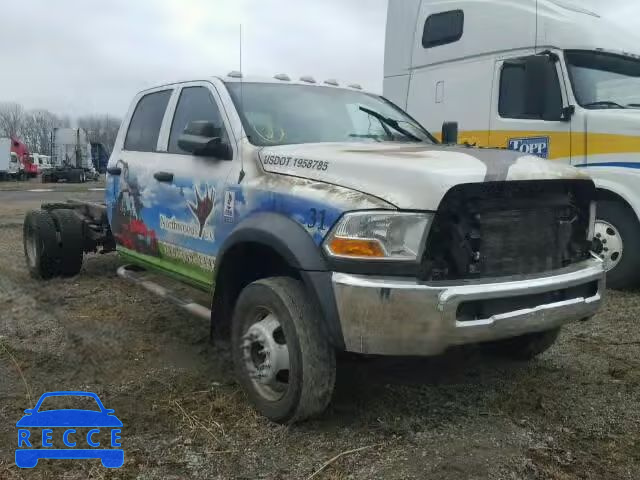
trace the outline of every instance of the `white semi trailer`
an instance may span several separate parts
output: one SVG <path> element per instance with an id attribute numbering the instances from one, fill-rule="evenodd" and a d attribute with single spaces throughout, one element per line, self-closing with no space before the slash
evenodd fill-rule
<path id="1" fill-rule="evenodd" d="M 12 152 L 12 140 L 9 138 L 0 138 L 0 180 L 17 179 L 24 178 L 24 169 L 15 152 Z"/>
<path id="2" fill-rule="evenodd" d="M 52 168 L 42 174 L 42 183 L 55 182 L 62 180 L 72 183 L 82 183 L 88 180 L 96 178 L 96 172 L 93 166 L 91 155 L 91 148 L 86 131 L 80 128 L 56 128 L 52 131 L 51 138 L 51 145 L 50 147 Z"/>
<path id="3" fill-rule="evenodd" d="M 0 180 L 4 180 L 8 178 L 10 173 L 11 153 L 11 140 L 8 138 L 0 138 Z"/>

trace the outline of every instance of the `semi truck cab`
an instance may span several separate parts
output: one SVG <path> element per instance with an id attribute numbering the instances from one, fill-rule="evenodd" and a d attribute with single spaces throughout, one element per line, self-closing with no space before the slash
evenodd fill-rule
<path id="1" fill-rule="evenodd" d="M 608 272 L 608 286 L 629 287 L 640 282 L 640 221 L 640 46 L 640 37 L 624 25 L 624 20 L 640 13 L 640 8 L 631 2 L 614 1 L 609 2 L 558 0 L 391 0 L 389 4 L 386 41 L 384 95 L 405 109 L 429 129 L 437 131 L 445 121 L 458 121 L 460 142 L 480 146 L 510 149 L 584 169 L 593 179 L 597 187 L 598 203 L 594 248 L 605 260 Z"/>

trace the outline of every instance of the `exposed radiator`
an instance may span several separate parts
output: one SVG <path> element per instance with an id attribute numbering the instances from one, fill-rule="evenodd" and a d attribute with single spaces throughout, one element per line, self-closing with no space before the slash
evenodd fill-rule
<path id="1" fill-rule="evenodd" d="M 457 186 L 445 196 L 437 213 L 428 239 L 420 277 L 427 280 L 444 280 L 540 273 L 555 270 L 584 259 L 589 255 L 590 242 L 587 238 L 590 205 L 596 193 L 592 182 L 579 180 L 571 181 L 544 181 L 510 182 L 482 184 L 470 184 Z"/>

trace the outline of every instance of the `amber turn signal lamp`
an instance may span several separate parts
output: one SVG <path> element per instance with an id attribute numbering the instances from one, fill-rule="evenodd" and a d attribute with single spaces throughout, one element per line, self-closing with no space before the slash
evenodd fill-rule
<path id="1" fill-rule="evenodd" d="M 379 242 L 373 240 L 353 239 L 348 238 L 334 237 L 329 244 L 329 248 L 333 255 L 343 256 L 364 257 L 385 257 L 385 254 Z"/>

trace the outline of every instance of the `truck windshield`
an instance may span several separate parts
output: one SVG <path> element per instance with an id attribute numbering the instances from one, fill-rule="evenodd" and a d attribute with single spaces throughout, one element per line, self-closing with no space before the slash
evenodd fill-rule
<path id="1" fill-rule="evenodd" d="M 573 50 L 565 52 L 570 76 L 576 99 L 581 106 L 591 109 L 626 108 L 640 108 L 640 59 L 626 56 L 592 51 Z"/>
<path id="2" fill-rule="evenodd" d="M 242 84 L 242 101 L 239 82 L 227 82 L 227 86 L 251 143 L 259 146 L 329 142 L 380 142 L 385 141 L 408 142 L 435 142 L 432 136 L 410 116 L 382 97 L 362 92 L 328 87 L 287 84 L 255 83 L 247 82 Z"/>

